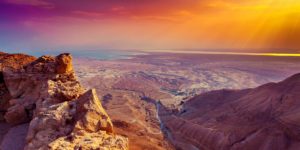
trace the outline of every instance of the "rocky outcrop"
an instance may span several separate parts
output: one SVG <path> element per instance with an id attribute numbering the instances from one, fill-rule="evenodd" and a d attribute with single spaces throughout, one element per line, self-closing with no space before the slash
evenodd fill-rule
<path id="1" fill-rule="evenodd" d="M 3 71 L 4 81 L 9 92 L 12 98 L 9 102 L 10 106 L 5 114 L 5 120 L 9 123 L 14 124 L 18 124 L 22 123 L 27 122 L 32 119 L 33 115 L 50 107 L 51 105 L 66 101 L 76 100 L 84 91 L 80 84 L 75 77 L 74 72 L 69 70 L 65 70 L 65 72 L 61 72 L 62 69 L 56 69 L 59 68 L 66 68 L 64 64 L 58 63 L 62 57 L 67 57 L 63 59 L 71 59 L 71 55 L 63 54 L 56 58 L 45 56 L 41 57 L 29 64 L 20 69 L 8 68 Z"/>
<path id="2" fill-rule="evenodd" d="M 32 149 L 68 149 L 72 150 L 77 148 L 78 149 L 98 149 L 96 148 L 104 149 L 104 148 L 117 150 L 126 149 L 126 147 L 124 147 L 124 143 L 128 143 L 127 139 L 113 134 L 113 126 L 108 116 L 102 107 L 100 102 L 96 94 L 95 90 L 90 90 L 86 92 L 86 93 L 79 97 L 79 99 L 74 101 L 68 101 L 54 105 L 50 108 L 37 114 L 35 118 L 31 121 L 29 131 L 26 139 L 28 143 L 27 147 L 25 149 L 31 150 Z"/>
<path id="3" fill-rule="evenodd" d="M 37 59 L 35 57 L 23 54 L 14 54 L 0 53 L 0 71 L 2 72 L 4 68 L 8 68 L 19 69 L 28 64 L 32 62 Z"/>
<path id="4" fill-rule="evenodd" d="M 13 54 L 15 55 L 3 53 L 1 51 L 0 56 L 0 101 L 0 120 L 3 121 L 4 119 L 4 114 L 8 108 L 9 106 L 9 100 L 12 98 L 10 94 L 4 81 L 3 73 L 4 69 L 19 69 L 35 60 L 36 58 L 34 57 L 22 54 Z"/>
<path id="5" fill-rule="evenodd" d="M 68 54 L 62 54 L 54 58 L 50 56 L 43 56 L 37 59 L 24 55 L 24 59 L 29 61 L 20 63 L 15 60 L 9 59 L 2 62 L 10 62 L 1 64 L 1 71 L 3 78 L 4 87 L 9 95 L 6 99 L 8 103 L 2 103 L 2 98 L 0 108 L 3 108 L 5 122 L 15 125 L 31 121 L 28 131 L 25 149 L 115 149 L 128 149 L 128 142 L 127 138 L 120 136 L 114 134 L 113 125 L 97 97 L 95 90 L 90 90 L 86 91 L 77 80 L 74 73 L 72 65 L 72 57 Z M 9 54 L 0 54 L 4 56 Z M 1 92 L 6 91 L 1 89 Z M 12 65 L 14 63 L 17 65 Z"/>
<path id="6" fill-rule="evenodd" d="M 183 105 L 183 109 L 179 112 L 173 112 L 160 105 L 160 113 L 161 119 L 165 128 L 168 132 L 172 141 L 178 148 L 185 149 L 224 150 L 239 150 L 243 149 L 248 150 L 294 150 L 299 149 L 300 143 L 300 123 L 299 119 L 300 109 L 300 74 L 297 74 L 279 83 L 271 83 L 252 89 L 234 91 L 230 90 L 224 90 L 214 91 L 202 94 L 191 99 Z"/>
<path id="7" fill-rule="evenodd" d="M 61 74 L 73 72 L 72 59 L 69 54 L 63 54 L 56 57 L 57 66 L 56 64 L 56 72 L 59 74 Z"/>

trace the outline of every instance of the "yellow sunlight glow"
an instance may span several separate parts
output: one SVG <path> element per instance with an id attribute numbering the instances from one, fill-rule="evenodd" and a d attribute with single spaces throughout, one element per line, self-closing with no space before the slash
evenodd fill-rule
<path id="1" fill-rule="evenodd" d="M 239 55 L 256 56 L 263 56 L 280 57 L 300 57 L 300 53 L 252 53 L 234 52 L 216 52 L 198 51 L 192 51 L 186 50 L 188 51 L 182 50 L 143 50 L 143 52 L 148 52 L 165 53 L 170 53 L 187 54 L 203 54 L 220 55 Z"/>

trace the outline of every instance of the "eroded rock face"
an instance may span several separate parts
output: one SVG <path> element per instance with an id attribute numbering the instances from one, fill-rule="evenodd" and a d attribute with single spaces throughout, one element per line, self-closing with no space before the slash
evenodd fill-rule
<path id="1" fill-rule="evenodd" d="M 2 53 L 1 51 L 0 56 L 0 71 L 2 72 L 4 68 L 8 68 L 19 69 L 28 64 L 32 62 L 37 59 L 35 57 L 23 54 L 12 54 Z"/>
<path id="2" fill-rule="evenodd" d="M 15 55 L 3 53 L 1 51 L 0 56 L 0 121 L 3 121 L 4 119 L 4 115 L 6 111 L 9 107 L 9 101 L 12 97 L 10 94 L 4 81 L 4 77 L 3 73 L 4 69 L 19 69 L 35 60 L 36 58 L 34 57 L 22 54 L 13 54 Z"/>
<path id="3" fill-rule="evenodd" d="M 77 100 L 72 101 L 68 101 L 54 105 L 50 108 L 48 110 L 39 112 L 34 119 L 30 122 L 30 127 L 27 138 L 28 146 L 24 149 L 66 149 L 74 149 L 78 148 L 85 149 L 95 149 L 100 148 L 117 149 L 119 150 L 128 148 L 128 142 L 126 138 L 119 136 L 113 134 L 113 126 L 109 118 L 104 109 L 103 109 L 99 100 L 97 97 L 95 90 L 89 90 L 84 94 Z"/>
<path id="4" fill-rule="evenodd" d="M 103 108 L 96 94 L 95 88 L 87 92 L 79 98 L 76 102 L 76 114 L 75 119 L 78 120 L 75 125 L 74 131 L 75 130 L 85 130 L 89 132 L 96 132 L 100 130 L 101 130 L 105 131 L 109 133 L 113 133 L 113 126 L 111 121 L 107 114 Z"/>
<path id="5" fill-rule="evenodd" d="M 3 109 L 5 121 L 15 125 L 31 121 L 26 140 L 26 145 L 25 149 L 74 149 L 78 148 L 83 149 L 128 149 L 128 141 L 125 137 L 114 135 L 113 126 L 108 115 L 106 113 L 97 97 L 95 90 L 90 90 L 86 92 L 77 80 L 74 73 L 72 65 L 72 58 L 70 54 L 62 54 L 54 58 L 50 56 L 43 56 L 37 59 L 33 58 L 27 58 L 24 60 L 31 60 L 31 62 L 18 63 L 12 67 L 3 62 L 1 65 L 1 72 L 3 76 L 3 83 L 5 89 L 1 89 L 2 92 L 6 90 L 9 96 L 6 100 L 10 103 L 0 103 L 0 109 Z M 17 60 L 5 60 L 9 64 Z"/>
<path id="6" fill-rule="evenodd" d="M 78 98 L 84 91 L 80 84 L 75 77 L 74 72 L 71 71 L 67 72 L 62 72 L 58 73 L 56 68 L 60 68 L 61 64 L 56 61 L 68 57 L 65 59 L 71 59 L 70 55 L 63 54 L 58 56 L 59 58 L 54 58 L 50 56 L 43 56 L 29 64 L 20 69 L 12 69 L 8 68 L 3 70 L 4 81 L 9 92 L 12 98 L 9 102 L 10 106 L 7 111 L 4 117 L 8 123 L 14 124 L 18 124 L 22 123 L 27 122 L 31 119 L 36 112 L 42 111 L 50 106 L 61 102 L 73 100 Z M 62 65 L 64 69 L 66 65 Z"/>
<path id="7" fill-rule="evenodd" d="M 252 89 L 234 91 L 228 90 L 222 90 L 209 92 L 195 97 L 190 100 L 183 106 L 183 110 L 177 113 L 174 113 L 160 106 L 160 115 L 163 123 L 169 132 L 175 145 L 180 148 L 185 149 L 224 150 L 287 150 L 294 150 L 299 149 L 300 143 L 300 120 L 299 116 L 300 112 L 300 74 L 297 74 L 279 83 L 271 83 Z"/>
<path id="8" fill-rule="evenodd" d="M 72 59 L 71 55 L 69 54 L 62 54 L 56 57 L 57 66 L 56 67 L 56 72 L 59 74 L 69 73 L 73 72 Z"/>

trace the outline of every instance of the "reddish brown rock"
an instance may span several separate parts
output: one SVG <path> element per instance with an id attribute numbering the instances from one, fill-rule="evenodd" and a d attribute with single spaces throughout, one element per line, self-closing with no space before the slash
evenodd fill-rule
<path id="1" fill-rule="evenodd" d="M 183 110 L 177 113 L 172 112 L 166 109 L 161 106 L 160 115 L 164 126 L 171 136 L 174 144 L 179 148 L 185 149 L 224 150 L 281 150 L 285 149 L 294 150 L 298 149 L 300 145 L 300 114 L 300 74 L 297 74 L 279 83 L 270 83 L 256 88 L 237 91 L 223 90 L 206 93 L 195 97 L 190 100 L 183 106 Z"/>
<path id="2" fill-rule="evenodd" d="M 1 103 L 0 107 L 3 111 L 5 121 L 11 124 L 15 125 L 31 121 L 27 136 L 25 149 L 103 149 L 128 149 L 128 140 L 124 137 L 113 134 L 113 126 L 108 116 L 102 106 L 94 90 L 90 90 L 86 92 L 80 84 L 75 76 L 72 65 L 72 58 L 70 54 L 63 54 L 56 57 L 47 56 L 43 56 L 37 59 L 21 55 L 19 56 L 4 54 L 0 54 L 0 56 L 5 55 L 2 60 L 0 58 L 1 66 L 1 74 L 3 86 L 0 90 L 9 94 L 4 102 L 1 98 Z M 28 60 L 28 62 L 18 62 L 18 57 L 23 58 L 20 60 Z"/>
<path id="3" fill-rule="evenodd" d="M 4 78 L 3 73 L 4 69 L 22 69 L 24 65 L 26 65 L 30 63 L 36 59 L 35 57 L 30 56 L 22 54 L 8 54 L 1 52 L 0 55 L 0 121 L 3 120 L 4 120 L 4 114 L 9 107 L 10 107 L 9 102 L 10 99 L 12 98 L 4 82 Z"/>
<path id="4" fill-rule="evenodd" d="M 23 54 L 14 54 L 0 53 L 0 71 L 2 72 L 4 68 L 7 68 L 20 69 L 24 66 L 32 62 L 37 59 L 35 57 Z"/>
<path id="5" fill-rule="evenodd" d="M 59 74 L 69 73 L 73 72 L 72 59 L 71 55 L 66 53 L 64 54 L 62 54 L 56 57 L 57 66 L 56 67 L 56 72 Z"/>
<path id="6" fill-rule="evenodd" d="M 10 101 L 10 106 L 7 110 L 5 117 L 6 121 L 12 124 L 18 124 L 23 123 L 29 121 L 33 117 L 34 113 L 50 106 L 53 104 L 59 103 L 65 101 L 69 101 L 78 98 L 84 91 L 80 84 L 75 77 L 74 72 L 67 72 L 63 74 L 57 74 L 55 69 L 58 65 L 57 59 L 50 56 L 42 56 L 35 61 L 23 67 L 23 69 L 5 69 L 3 72 L 4 77 L 4 81 L 9 92 L 12 98 Z M 72 58 L 67 55 L 61 55 L 59 59 L 65 59 L 62 57 Z"/>

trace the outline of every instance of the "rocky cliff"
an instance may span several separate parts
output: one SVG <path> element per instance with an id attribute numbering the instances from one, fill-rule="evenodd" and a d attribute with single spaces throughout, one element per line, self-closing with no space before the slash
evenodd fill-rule
<path id="1" fill-rule="evenodd" d="M 300 145 L 300 97 L 300 74 L 297 74 L 279 83 L 270 83 L 253 89 L 239 90 L 222 90 L 209 92 L 195 97 L 184 104 L 182 110 L 178 111 L 172 111 L 165 108 L 161 105 L 159 110 L 162 122 L 172 141 L 178 148 L 184 149 L 223 150 L 294 150 L 299 149 Z"/>
<path id="2" fill-rule="evenodd" d="M 56 57 L 47 56 L 43 56 L 37 59 L 31 56 L 19 54 L 14 55 L 2 53 L 0 55 L 0 108 L 2 120 L 13 125 L 16 125 L 28 122 L 30 123 L 26 139 L 25 149 L 104 149 L 128 149 L 128 141 L 126 137 L 114 134 L 113 125 L 109 117 L 103 108 L 97 96 L 95 90 L 85 90 L 78 81 L 75 76 L 72 65 L 72 57 L 68 54 L 62 54 Z"/>

